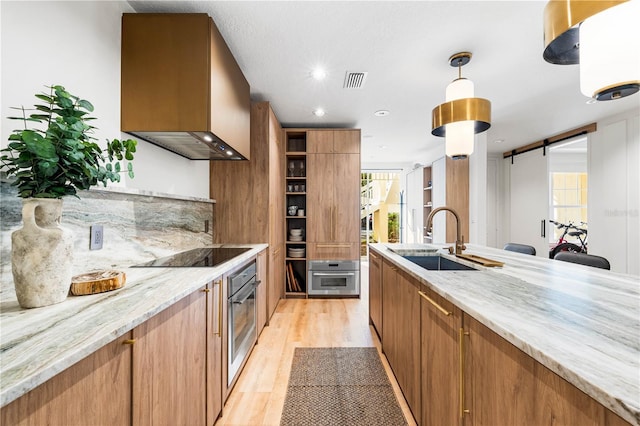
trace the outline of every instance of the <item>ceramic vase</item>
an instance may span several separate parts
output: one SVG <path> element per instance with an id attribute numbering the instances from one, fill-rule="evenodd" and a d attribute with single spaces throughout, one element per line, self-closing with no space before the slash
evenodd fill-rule
<path id="1" fill-rule="evenodd" d="M 70 231 L 60 227 L 62 211 L 62 199 L 27 198 L 23 200 L 22 218 L 24 227 L 12 233 L 12 270 L 16 294 L 20 306 L 24 308 L 35 308 L 54 304 L 64 301 L 68 294 L 72 279 L 73 235 Z"/>

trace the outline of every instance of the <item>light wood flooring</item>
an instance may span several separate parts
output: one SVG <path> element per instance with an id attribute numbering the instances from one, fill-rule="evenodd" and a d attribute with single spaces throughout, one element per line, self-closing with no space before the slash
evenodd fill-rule
<path id="1" fill-rule="evenodd" d="M 287 388 L 293 354 L 296 347 L 377 347 L 380 352 L 380 343 L 374 330 L 370 327 L 368 319 L 368 262 L 363 261 L 361 265 L 361 299 L 288 299 L 280 301 L 268 325 L 263 331 L 260 338 L 224 407 L 223 415 L 215 425 L 219 426 L 238 426 L 279 425 Z M 409 425 L 415 425 L 413 418 L 384 356 L 382 361 Z"/>

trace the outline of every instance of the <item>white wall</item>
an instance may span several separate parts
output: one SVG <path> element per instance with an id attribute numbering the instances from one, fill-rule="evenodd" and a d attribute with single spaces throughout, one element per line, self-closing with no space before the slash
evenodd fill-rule
<path id="1" fill-rule="evenodd" d="M 0 133 L 0 146 L 5 147 L 9 135 L 13 129 L 20 128 L 20 122 L 5 119 L 12 113 L 10 106 L 31 106 L 38 101 L 33 94 L 48 90 L 44 86 L 54 84 L 62 85 L 73 94 L 88 100 L 96 107 L 92 116 L 98 119 L 93 123 L 98 129 L 94 135 L 99 143 L 104 144 L 105 139 L 124 138 L 131 137 L 120 132 L 120 37 L 122 13 L 134 12 L 126 1 L 42 1 L 0 1 L 1 40 L 1 84 L 0 113 L 2 117 Z M 209 161 L 190 161 L 140 140 L 134 164 L 136 176 L 133 180 L 126 179 L 121 185 L 127 187 L 176 194 L 209 198 Z"/>
<path id="2" fill-rule="evenodd" d="M 598 130 L 590 135 L 588 145 L 589 184 L 588 193 L 589 253 L 600 255 L 608 259 L 613 271 L 640 275 L 640 249 L 638 243 L 640 239 L 640 220 L 639 216 L 640 194 L 640 112 L 634 111 L 616 116 L 597 123 Z"/>

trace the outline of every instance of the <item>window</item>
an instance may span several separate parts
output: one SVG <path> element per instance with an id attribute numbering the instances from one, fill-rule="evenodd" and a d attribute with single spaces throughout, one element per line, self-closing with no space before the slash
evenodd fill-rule
<path id="1" fill-rule="evenodd" d="M 587 220 L 587 173 L 581 172 L 573 173 L 561 172 L 551 173 L 552 212 L 552 216 L 555 221 L 562 223 L 572 223 L 581 227 L 581 222 L 586 224 Z M 554 228 L 554 235 L 550 236 L 552 241 L 557 241 L 562 234 L 563 229 Z"/>

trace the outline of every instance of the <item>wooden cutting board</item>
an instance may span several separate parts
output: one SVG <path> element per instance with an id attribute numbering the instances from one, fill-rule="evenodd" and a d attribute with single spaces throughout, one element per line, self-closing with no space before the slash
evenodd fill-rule
<path id="1" fill-rule="evenodd" d="M 479 256 L 470 254 L 459 254 L 455 256 L 466 260 L 480 264 L 487 267 L 500 267 L 504 266 L 504 263 Z"/>
<path id="2" fill-rule="evenodd" d="M 74 295 L 84 295 L 95 294 L 118 289 L 124 286 L 126 282 L 126 276 L 124 272 L 113 270 L 101 270 L 79 275 L 73 277 L 70 292 Z"/>

